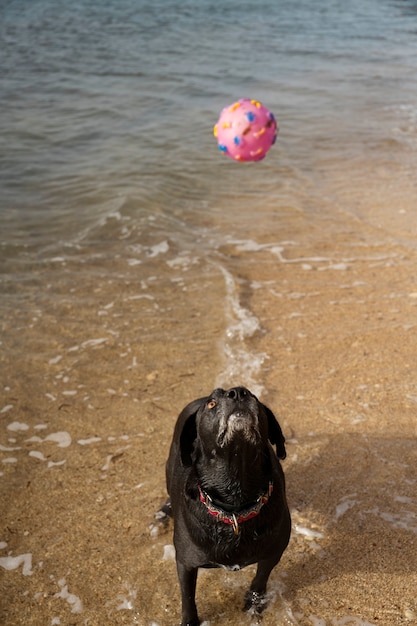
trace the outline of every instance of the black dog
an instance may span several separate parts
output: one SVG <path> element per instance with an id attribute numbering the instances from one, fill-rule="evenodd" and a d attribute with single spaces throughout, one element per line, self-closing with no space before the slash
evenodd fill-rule
<path id="1" fill-rule="evenodd" d="M 284 475 L 278 459 L 284 459 L 286 455 L 282 431 L 273 413 L 246 388 L 237 387 L 227 390 L 217 389 L 208 397 L 196 400 L 187 405 L 178 417 L 166 469 L 167 487 L 169 497 L 159 513 L 174 517 L 174 539 L 177 567 L 182 599 L 182 626 L 198 626 L 199 622 L 195 600 L 198 567 L 224 567 L 231 570 L 237 570 L 250 564 L 258 563 L 257 572 L 245 597 L 245 611 L 253 607 L 259 614 L 264 608 L 267 581 L 272 570 L 279 561 L 289 541 L 291 526 L 290 516 L 286 500 Z"/>

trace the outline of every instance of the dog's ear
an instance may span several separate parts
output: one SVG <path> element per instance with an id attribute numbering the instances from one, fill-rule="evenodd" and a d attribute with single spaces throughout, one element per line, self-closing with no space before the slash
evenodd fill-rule
<path id="1" fill-rule="evenodd" d="M 208 398 L 202 398 L 192 402 L 185 407 L 178 418 L 177 425 L 178 432 L 180 453 L 182 465 L 185 467 L 192 465 L 192 455 L 194 448 L 194 443 L 197 437 L 197 430 L 196 419 L 197 413 L 200 407 L 205 404 Z"/>
<path id="2" fill-rule="evenodd" d="M 271 443 L 276 446 L 277 457 L 282 460 L 286 458 L 285 439 L 280 426 L 275 416 L 271 410 L 263 404 L 263 407 L 266 413 L 268 421 L 268 437 Z"/>
<path id="3" fill-rule="evenodd" d="M 183 426 L 180 437 L 180 449 L 181 461 L 184 467 L 191 466 L 192 464 L 192 454 L 194 447 L 194 443 L 196 439 L 197 435 L 196 420 L 196 413 L 194 413 L 186 420 Z"/>

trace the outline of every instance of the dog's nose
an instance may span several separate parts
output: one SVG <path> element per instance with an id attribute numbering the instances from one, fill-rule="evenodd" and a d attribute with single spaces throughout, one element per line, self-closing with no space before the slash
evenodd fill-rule
<path id="1" fill-rule="evenodd" d="M 236 387 L 229 390 L 228 390 L 226 395 L 230 398 L 237 401 L 242 400 L 246 398 L 251 395 L 249 391 L 244 387 Z"/>

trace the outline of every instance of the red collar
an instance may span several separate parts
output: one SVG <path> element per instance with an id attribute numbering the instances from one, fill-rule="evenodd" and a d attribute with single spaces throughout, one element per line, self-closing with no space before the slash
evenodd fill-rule
<path id="1" fill-rule="evenodd" d="M 205 506 L 210 514 L 217 518 L 217 520 L 232 526 L 235 534 L 237 535 L 240 533 L 239 524 L 247 521 L 255 517 L 259 514 L 261 509 L 268 501 L 273 491 L 273 482 L 270 481 L 267 491 L 259 496 L 254 505 L 235 513 L 230 513 L 215 505 L 211 497 L 198 485 L 200 500 Z"/>

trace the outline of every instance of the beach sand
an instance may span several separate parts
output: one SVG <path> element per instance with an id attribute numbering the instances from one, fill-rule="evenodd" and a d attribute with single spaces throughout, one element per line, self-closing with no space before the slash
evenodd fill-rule
<path id="1" fill-rule="evenodd" d="M 180 617 L 179 591 L 172 551 L 172 527 L 152 531 L 153 515 L 165 498 L 164 465 L 176 416 L 188 401 L 210 392 L 217 375 L 225 366 L 219 344 L 225 330 L 224 314 L 210 300 L 210 290 L 224 290 L 224 278 L 215 271 L 180 295 L 188 304 L 189 342 L 176 341 L 177 314 L 158 316 L 148 308 L 151 300 L 135 298 L 135 285 L 118 276 L 117 260 L 112 259 L 111 276 L 92 267 L 89 279 L 77 283 L 76 272 L 63 283 L 55 280 L 54 265 L 33 276 L 33 286 L 19 307 L 3 319 L 3 343 L 0 357 L 3 379 L 0 418 L 2 453 L 0 550 L 1 603 L 0 622 L 8 626 L 35 625 L 178 624 Z M 267 248 L 251 251 L 232 244 L 221 251 L 235 277 L 238 301 L 258 318 L 261 327 L 246 343 L 246 351 L 266 355 L 258 378 L 265 391 L 261 399 L 274 410 L 286 434 L 288 457 L 284 462 L 293 526 L 291 543 L 269 581 L 269 604 L 261 619 L 241 612 L 244 592 L 253 574 L 253 567 L 234 574 L 218 570 L 200 572 L 197 595 L 200 617 L 210 623 L 317 626 L 417 624 L 417 358 L 417 253 L 413 249 L 378 236 L 373 228 L 351 221 L 348 231 L 332 235 L 318 232 L 303 249 L 287 247 L 284 258 Z M 19 297 L 19 281 L 12 288 Z M 143 332 L 144 319 L 150 331 Z"/>

